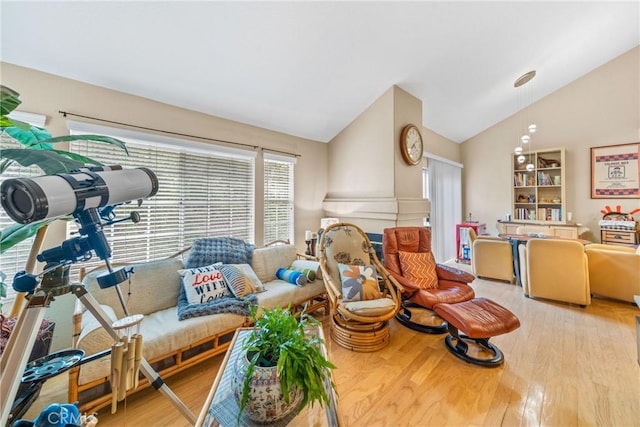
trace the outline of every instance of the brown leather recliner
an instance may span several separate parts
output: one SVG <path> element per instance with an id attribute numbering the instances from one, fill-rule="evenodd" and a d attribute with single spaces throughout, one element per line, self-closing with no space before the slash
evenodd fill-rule
<path id="1" fill-rule="evenodd" d="M 431 229 L 424 227 L 397 227 L 385 229 L 383 235 L 383 251 L 386 268 L 397 281 L 404 287 L 402 307 L 395 318 L 402 324 L 417 331 L 436 334 L 446 333 L 448 324 L 433 312 L 434 306 L 441 303 L 453 304 L 473 299 L 474 291 L 468 284 L 476 278 L 471 274 L 455 268 L 433 262 L 438 283 L 435 287 L 426 289 L 407 277 L 403 269 L 400 257 L 401 253 L 431 253 Z"/>

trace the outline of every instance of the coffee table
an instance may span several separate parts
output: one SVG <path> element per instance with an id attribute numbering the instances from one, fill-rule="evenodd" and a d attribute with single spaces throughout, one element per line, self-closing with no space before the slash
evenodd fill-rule
<path id="1" fill-rule="evenodd" d="M 246 327 L 236 330 L 233 339 L 221 365 L 211 389 L 196 422 L 196 427 L 220 426 L 224 427 L 249 426 L 259 426 L 264 425 L 253 422 L 243 415 L 240 420 L 240 424 L 237 423 L 237 416 L 239 408 L 231 387 L 234 368 L 238 358 L 242 353 L 242 342 L 254 328 Z M 297 413 L 292 414 L 279 422 L 269 424 L 270 427 L 289 426 L 343 426 L 338 408 L 337 396 L 328 382 L 333 380 L 332 376 L 327 381 L 326 386 L 330 400 L 330 404 L 326 406 L 315 403 L 312 407 L 308 405 Z M 321 327 L 314 326 L 314 332 L 324 340 L 324 335 Z M 327 358 L 326 347 L 322 346 L 322 351 Z"/>

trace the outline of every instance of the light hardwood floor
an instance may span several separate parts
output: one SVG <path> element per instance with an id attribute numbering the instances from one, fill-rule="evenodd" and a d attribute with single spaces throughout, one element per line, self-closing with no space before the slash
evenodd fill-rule
<path id="1" fill-rule="evenodd" d="M 548 301 L 525 298 L 521 288 L 514 285 L 478 279 L 472 284 L 477 295 L 490 298 L 513 311 L 522 323 L 516 331 L 491 339 L 505 353 L 506 363 L 498 368 L 482 368 L 462 362 L 447 351 L 442 336 L 421 334 L 392 321 L 390 346 L 375 353 L 355 353 L 341 348 L 328 340 L 329 357 L 338 368 L 334 372 L 344 424 L 351 426 L 640 426 L 640 367 L 637 360 L 635 316 L 640 316 L 640 310 L 634 305 L 594 298 L 587 308 Z M 159 392 L 145 390 L 128 398 L 112 416 L 106 408 L 99 413 L 99 426 L 186 426 L 190 425 Z M 218 357 L 166 380 L 167 385 L 198 415 L 223 357 Z M 43 391 L 41 400 L 51 398 L 51 391 Z M 328 338 L 326 318 L 322 318 Z"/>

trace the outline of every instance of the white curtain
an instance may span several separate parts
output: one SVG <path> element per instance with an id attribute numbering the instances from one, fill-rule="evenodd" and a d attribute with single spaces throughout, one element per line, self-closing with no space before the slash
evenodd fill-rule
<path id="1" fill-rule="evenodd" d="M 457 250 L 455 242 L 455 227 L 460 221 L 462 217 L 461 200 L 461 171 L 462 165 L 443 159 L 437 159 L 427 155 L 429 172 L 429 193 L 431 205 L 430 221 L 432 229 L 432 249 L 437 262 L 445 262 L 456 258 Z"/>

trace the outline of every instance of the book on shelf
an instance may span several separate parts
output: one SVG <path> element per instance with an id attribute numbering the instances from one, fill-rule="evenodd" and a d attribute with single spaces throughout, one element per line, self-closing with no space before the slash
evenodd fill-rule
<path id="1" fill-rule="evenodd" d="M 562 219 L 561 208 L 538 208 L 538 218 L 542 220 L 553 221 L 561 221 Z"/>
<path id="2" fill-rule="evenodd" d="M 514 219 L 519 220 L 536 220 L 536 213 L 535 209 L 520 208 L 516 208 L 514 211 Z"/>
<path id="3" fill-rule="evenodd" d="M 539 171 L 537 174 L 538 184 L 539 185 L 553 185 L 553 182 L 551 176 L 547 173 Z"/>

